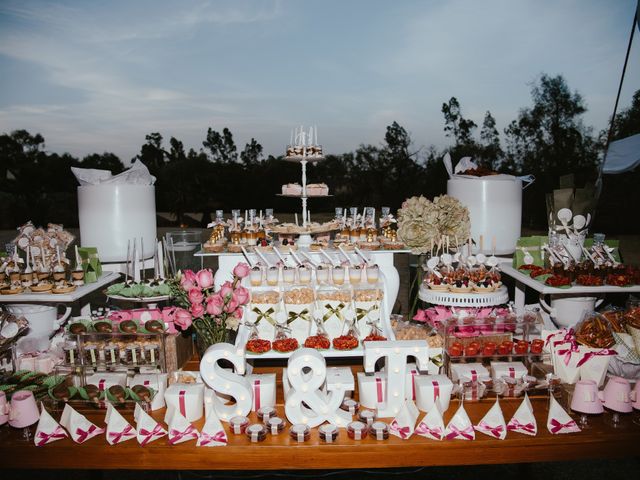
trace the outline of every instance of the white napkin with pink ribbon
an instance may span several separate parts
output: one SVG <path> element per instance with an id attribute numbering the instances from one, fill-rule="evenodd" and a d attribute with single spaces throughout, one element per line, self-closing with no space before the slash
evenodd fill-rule
<path id="1" fill-rule="evenodd" d="M 108 404 L 105 419 L 105 423 L 107 424 L 106 433 L 107 442 L 111 445 L 115 445 L 122 442 L 136 438 L 137 434 L 136 430 L 129 423 L 113 406 L 112 404 Z"/>
<path id="2" fill-rule="evenodd" d="M 214 409 L 211 409 L 207 417 L 204 425 L 200 433 L 197 443 L 197 447 L 207 447 L 226 446 L 228 442 L 227 435 Z"/>
<path id="3" fill-rule="evenodd" d="M 170 445 L 174 445 L 192 440 L 197 440 L 199 437 L 199 431 L 190 423 L 187 420 L 178 409 L 170 407 L 165 417 L 165 421 L 168 425 L 169 433 L 168 439 Z"/>
<path id="4" fill-rule="evenodd" d="M 419 423 L 415 430 L 415 434 L 439 441 L 444 438 L 445 427 L 443 417 L 440 411 L 438 398 L 436 398 L 432 407 Z"/>
<path id="5" fill-rule="evenodd" d="M 577 433 L 581 431 L 577 424 L 562 407 L 552 395 L 550 398 L 550 405 L 547 423 L 547 428 L 551 434 Z"/>
<path id="6" fill-rule="evenodd" d="M 507 424 L 507 430 L 532 436 L 537 435 L 537 423 L 533 411 L 531 402 L 526 392 L 523 400 L 513 416 Z"/>
<path id="7" fill-rule="evenodd" d="M 136 422 L 137 430 L 137 439 L 140 445 L 144 446 L 167 435 L 167 430 L 162 427 L 163 426 L 141 408 L 137 403 L 134 412 L 134 418 Z"/>
<path id="8" fill-rule="evenodd" d="M 414 431 L 417 419 L 419 415 L 419 411 L 415 404 L 412 400 L 405 400 L 404 404 L 396 416 L 390 424 L 390 433 L 404 440 L 410 438 Z"/>
<path id="9" fill-rule="evenodd" d="M 47 444 L 64 438 L 68 438 L 68 434 L 52 416 L 48 412 L 41 402 L 41 413 L 34 438 L 34 442 L 36 446 L 42 446 Z"/>
<path id="10" fill-rule="evenodd" d="M 507 429 L 503 413 L 497 398 L 493 405 L 477 425 L 474 426 L 474 429 L 479 432 L 497 439 L 502 440 L 506 439 Z"/>
<path id="11" fill-rule="evenodd" d="M 475 440 L 475 431 L 464 407 L 462 402 L 460 406 L 445 428 L 445 438 L 448 440 L 456 439 L 463 440 Z"/>
<path id="12" fill-rule="evenodd" d="M 75 442 L 80 444 L 92 438 L 105 432 L 104 428 L 100 428 L 91 422 L 83 415 L 79 413 L 68 404 L 66 404 L 61 417 L 60 423 L 69 433 L 71 437 Z"/>

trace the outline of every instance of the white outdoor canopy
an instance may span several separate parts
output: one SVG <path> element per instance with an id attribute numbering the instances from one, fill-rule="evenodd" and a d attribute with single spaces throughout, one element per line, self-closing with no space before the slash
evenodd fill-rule
<path id="1" fill-rule="evenodd" d="M 636 134 L 625 138 L 611 142 L 608 151 L 603 169 L 603 174 L 618 174 L 634 170 L 640 163 L 640 134 Z"/>

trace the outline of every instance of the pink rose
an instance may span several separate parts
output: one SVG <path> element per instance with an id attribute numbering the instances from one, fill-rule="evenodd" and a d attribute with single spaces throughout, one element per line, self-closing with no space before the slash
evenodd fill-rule
<path id="1" fill-rule="evenodd" d="M 192 304 L 190 311 L 191 315 L 195 318 L 200 318 L 204 315 L 205 311 L 204 306 L 201 304 L 194 304 L 193 306 Z"/>
<path id="2" fill-rule="evenodd" d="M 212 287 L 214 282 L 213 275 L 210 269 L 204 269 L 199 271 L 196 275 L 197 279 L 197 284 L 203 289 L 208 289 Z"/>
<path id="3" fill-rule="evenodd" d="M 188 296 L 189 302 L 193 305 L 202 303 L 204 299 L 204 296 L 202 292 L 199 288 L 196 287 L 192 288 L 188 291 Z"/>
<path id="4" fill-rule="evenodd" d="M 195 273 L 191 270 L 188 269 L 183 272 L 180 280 L 180 284 L 183 290 L 188 292 L 190 290 L 195 287 L 197 283 L 197 279 Z"/>
<path id="5" fill-rule="evenodd" d="M 216 295 L 209 296 L 206 300 L 206 312 L 211 315 L 216 316 L 220 315 L 223 311 L 224 301 L 220 295 L 216 293 Z"/>
<path id="6" fill-rule="evenodd" d="M 233 317 L 237 319 L 241 319 L 243 315 L 243 309 L 242 307 L 238 307 L 233 313 Z"/>
<path id="7" fill-rule="evenodd" d="M 250 269 L 249 265 L 243 262 L 237 264 L 233 270 L 233 274 L 239 278 L 244 278 L 248 276 L 250 271 Z"/>
<path id="8" fill-rule="evenodd" d="M 192 320 L 192 315 L 186 310 L 182 308 L 176 308 L 174 316 L 174 324 L 182 330 L 186 330 L 191 326 Z"/>
<path id="9" fill-rule="evenodd" d="M 234 294 L 233 293 L 233 286 L 231 282 L 227 281 L 222 286 L 219 293 L 223 299 L 228 297 L 227 296 Z"/>
<path id="10" fill-rule="evenodd" d="M 248 303 L 249 299 L 249 290 L 244 287 L 240 286 L 236 288 L 236 289 L 232 296 L 233 300 L 235 300 L 239 305 L 243 305 Z"/>
<path id="11" fill-rule="evenodd" d="M 235 300 L 231 299 L 224 307 L 224 311 L 228 313 L 233 313 L 239 306 L 237 302 Z"/>

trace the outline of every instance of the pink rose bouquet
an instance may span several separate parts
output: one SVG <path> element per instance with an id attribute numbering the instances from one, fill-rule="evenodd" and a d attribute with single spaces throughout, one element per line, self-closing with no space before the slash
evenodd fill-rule
<path id="1" fill-rule="evenodd" d="M 233 270 L 233 279 L 224 283 L 219 290 L 215 291 L 213 272 L 207 268 L 196 272 L 189 270 L 178 273 L 172 284 L 172 293 L 178 304 L 178 308 L 171 312 L 175 325 L 182 330 L 187 330 L 193 324 L 200 350 L 204 351 L 208 346 L 225 341 L 228 332 L 237 330 L 239 321 L 242 317 L 243 308 L 249 301 L 249 291 L 241 285 L 241 280 L 249 275 L 249 265 L 240 262 Z"/>

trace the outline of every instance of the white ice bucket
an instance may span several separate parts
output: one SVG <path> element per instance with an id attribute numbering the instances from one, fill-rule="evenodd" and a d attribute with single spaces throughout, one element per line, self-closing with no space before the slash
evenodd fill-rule
<path id="1" fill-rule="evenodd" d="M 492 243 L 495 238 L 495 254 L 504 255 L 513 253 L 521 231 L 522 199 L 523 181 L 516 177 L 499 175 L 479 178 L 450 178 L 447 183 L 447 194 L 457 199 L 469 209 L 471 224 L 471 235 L 475 242 L 479 245 L 480 236 L 484 236 L 483 253 L 492 253 Z"/>
<path id="2" fill-rule="evenodd" d="M 155 187 L 148 185 L 131 185 L 103 184 L 78 186 L 78 203 L 81 245 L 88 247 L 97 247 L 99 258 L 103 263 L 116 262 L 123 262 L 127 260 L 127 241 L 137 239 L 140 249 L 140 237 L 144 241 L 144 259 L 153 256 L 156 239 L 156 220 Z"/>

